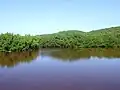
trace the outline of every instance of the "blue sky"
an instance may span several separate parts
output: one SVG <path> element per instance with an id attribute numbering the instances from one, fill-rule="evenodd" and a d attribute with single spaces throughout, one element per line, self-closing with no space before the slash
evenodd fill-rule
<path id="1" fill-rule="evenodd" d="M 120 25 L 120 0 L 0 0 L 0 33 L 11 32 L 11 33 L 26 34 L 34 34 L 32 35 L 39 34 L 43 34 L 52 33 L 65 30 L 75 30 L 88 31 L 96 29 L 99 29 L 107 27 L 118 26 Z"/>

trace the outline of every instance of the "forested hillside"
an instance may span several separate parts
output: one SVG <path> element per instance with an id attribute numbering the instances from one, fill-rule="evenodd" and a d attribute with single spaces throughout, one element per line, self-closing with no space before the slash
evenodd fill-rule
<path id="1" fill-rule="evenodd" d="M 84 32 L 76 30 L 65 31 L 57 32 L 59 33 L 49 34 L 41 35 L 31 36 L 29 35 L 21 36 L 18 34 L 14 35 L 16 34 L 7 33 L 3 34 L 0 35 L 0 51 L 23 51 L 36 49 L 41 48 L 99 48 L 97 47 L 104 48 L 113 48 L 120 47 L 120 27 L 110 27 L 112 28 L 107 28 L 99 30 L 96 30 L 88 32 Z"/>
<path id="2" fill-rule="evenodd" d="M 42 39 L 41 44 L 40 42 L 41 47 L 47 47 L 52 48 L 50 47 L 54 48 L 52 47 L 63 48 L 94 48 L 92 47 L 96 48 L 99 47 L 103 48 L 107 47 L 105 48 L 114 47 L 119 47 L 120 45 L 120 27 L 110 27 L 112 28 L 107 28 L 99 30 L 96 30 L 88 32 L 76 31 L 77 30 L 73 31 L 75 30 L 69 31 L 63 31 L 55 34 L 47 35 L 43 36 Z"/>

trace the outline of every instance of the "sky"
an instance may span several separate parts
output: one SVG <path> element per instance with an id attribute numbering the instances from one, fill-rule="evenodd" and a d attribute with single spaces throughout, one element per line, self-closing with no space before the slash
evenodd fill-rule
<path id="1" fill-rule="evenodd" d="M 118 26 L 120 26 L 120 0 L 0 0 L 0 33 L 4 33 L 8 32 L 18 34 L 22 34 L 22 35 L 26 34 L 30 34 L 34 35 L 43 34 L 55 33 L 61 31 L 68 30 L 72 30 L 89 31 L 104 28 Z"/>

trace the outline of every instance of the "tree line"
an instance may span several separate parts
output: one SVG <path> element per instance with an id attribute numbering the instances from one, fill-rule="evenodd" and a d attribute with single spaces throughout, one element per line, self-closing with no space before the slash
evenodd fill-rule
<path id="1" fill-rule="evenodd" d="M 22 36 L 18 34 L 14 34 L 10 33 L 0 34 L 0 51 L 10 52 L 11 51 L 21 51 L 32 50 L 42 48 L 76 48 L 74 49 L 83 48 L 119 48 L 120 46 L 120 27 L 110 27 L 112 28 L 107 28 L 99 30 L 95 30 L 88 32 L 77 31 L 77 30 L 64 31 L 56 33 L 43 35 L 38 35 L 34 36 L 28 35 Z"/>
<path id="2" fill-rule="evenodd" d="M 32 36 L 28 35 L 22 36 L 18 34 L 14 35 L 16 34 L 8 33 L 4 33 L 6 34 L 1 34 L 0 37 L 0 51 L 6 52 L 17 51 L 22 51 L 31 50 L 38 49 L 39 48 L 40 38 L 41 37 L 36 36 Z"/>

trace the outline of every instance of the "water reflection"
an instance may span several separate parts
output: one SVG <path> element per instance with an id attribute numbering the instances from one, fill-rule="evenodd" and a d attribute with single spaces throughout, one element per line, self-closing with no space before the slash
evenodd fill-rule
<path id="1" fill-rule="evenodd" d="M 49 49 L 44 50 L 40 50 L 40 53 L 36 52 L 31 52 L 11 53 L 0 53 L 0 67 L 9 67 L 7 68 L 9 69 L 4 68 L 0 68 L 0 90 L 120 90 L 120 59 L 115 60 L 115 58 L 119 58 L 120 56 L 120 49 L 83 49 L 79 50 L 57 49 Z M 9 68 L 17 65 L 19 64 L 19 66 L 13 68 Z M 31 64 L 20 64 L 21 63 L 28 63 L 31 62 Z M 77 61 L 75 62 L 70 62 L 72 61 Z M 102 58 L 102 60 L 100 59 L 98 58 Z M 108 58 L 107 60 L 104 58 Z M 75 60 L 80 60 L 78 61 Z"/>
<path id="2" fill-rule="evenodd" d="M 120 58 L 120 49 L 102 49 L 99 48 L 95 49 L 81 49 L 77 50 L 67 49 L 45 49 L 39 50 L 41 51 L 40 55 L 39 55 L 38 51 L 26 52 L 19 52 L 15 53 L 17 52 L 11 53 L 0 53 L 0 67 L 13 67 L 21 63 L 28 63 L 34 61 L 37 56 L 48 56 L 54 58 L 56 59 L 54 60 L 70 61 L 74 61 L 82 59 L 87 60 L 91 58 L 93 59 L 94 58 Z"/>
<path id="3" fill-rule="evenodd" d="M 74 50 L 68 49 L 54 50 L 42 50 L 41 55 L 46 56 L 48 56 L 58 59 L 65 61 L 73 61 L 83 59 L 97 58 L 101 59 L 99 58 L 120 58 L 120 49 L 109 49 L 111 48 L 107 49 L 96 48 L 92 49 L 90 48 L 88 49 L 84 49 Z"/>
<path id="4" fill-rule="evenodd" d="M 39 51 L 33 51 L 31 52 L 20 52 L 6 53 L 0 53 L 0 67 L 7 67 L 8 68 L 16 66 L 17 64 L 24 63 L 28 63 L 34 60 L 35 60 L 36 56 L 37 58 L 38 52 Z"/>

